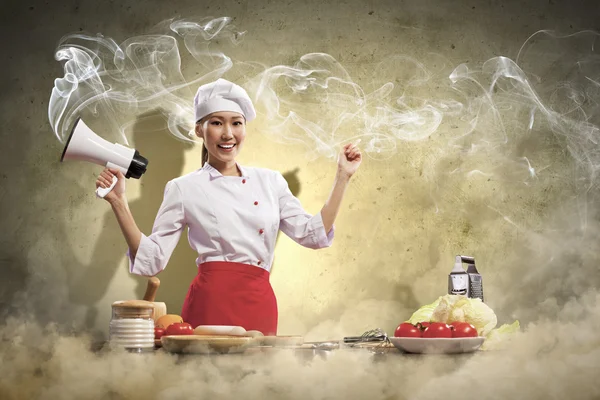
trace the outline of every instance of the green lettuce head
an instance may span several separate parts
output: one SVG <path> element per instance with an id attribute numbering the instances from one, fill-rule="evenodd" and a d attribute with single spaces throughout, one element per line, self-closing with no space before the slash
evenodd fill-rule
<path id="1" fill-rule="evenodd" d="M 479 298 L 471 298 L 463 297 L 454 303 L 454 307 L 451 309 L 448 320 L 445 322 L 468 322 L 474 326 L 480 336 L 485 336 L 495 328 L 497 324 L 497 318 L 493 310 L 488 306 Z"/>
<path id="2" fill-rule="evenodd" d="M 439 297 L 437 300 L 430 304 L 423 306 L 413 313 L 409 320 L 405 321 L 414 325 L 420 322 L 430 321 L 432 316 L 433 312 L 438 305 L 442 297 Z"/>
<path id="3" fill-rule="evenodd" d="M 476 329 L 479 336 L 485 336 L 497 325 L 497 318 L 493 310 L 478 298 L 470 298 L 460 295 L 445 295 L 440 297 L 433 303 L 423 306 L 413 313 L 408 322 L 414 324 L 427 321 L 448 323 L 453 322 L 467 322 L 473 325 Z"/>
<path id="4" fill-rule="evenodd" d="M 458 295 L 446 295 L 441 297 L 439 303 L 433 312 L 431 318 L 431 322 L 441 322 L 445 323 L 452 322 L 454 321 L 450 318 L 451 314 L 455 307 L 455 304 L 462 299 L 466 297 Z"/>
<path id="5" fill-rule="evenodd" d="M 414 324 L 421 322 L 441 322 L 445 323 L 458 322 L 466 322 L 471 324 L 476 328 L 478 335 L 486 337 L 485 343 L 482 347 L 482 350 L 489 350 L 498 348 L 520 330 L 519 320 L 509 325 L 506 324 L 496 329 L 497 321 L 497 317 L 492 309 L 478 298 L 470 298 L 460 295 L 445 295 L 440 297 L 432 303 L 424 306 L 415 311 L 407 322 Z"/>

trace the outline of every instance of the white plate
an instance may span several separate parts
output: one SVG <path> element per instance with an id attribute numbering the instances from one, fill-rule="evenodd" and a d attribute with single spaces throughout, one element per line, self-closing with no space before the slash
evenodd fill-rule
<path id="1" fill-rule="evenodd" d="M 389 339 L 394 346 L 399 349 L 406 352 L 411 353 L 442 354 L 450 354 L 474 352 L 482 345 L 485 339 L 484 337 L 456 338 L 421 338 L 399 337 L 389 337 Z"/>
<path id="2" fill-rule="evenodd" d="M 211 325 L 199 325 L 194 330 L 194 335 L 199 335 L 222 336 L 245 336 L 246 331 L 243 327 L 237 326 Z"/>

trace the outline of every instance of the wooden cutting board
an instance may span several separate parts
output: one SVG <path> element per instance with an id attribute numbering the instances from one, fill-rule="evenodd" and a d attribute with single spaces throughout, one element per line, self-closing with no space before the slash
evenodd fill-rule
<path id="1" fill-rule="evenodd" d="M 253 339 L 249 337 L 225 336 L 189 335 L 170 335 L 161 337 L 161 341 L 163 349 L 172 353 L 192 354 L 235 353 L 241 353 L 254 344 Z"/>

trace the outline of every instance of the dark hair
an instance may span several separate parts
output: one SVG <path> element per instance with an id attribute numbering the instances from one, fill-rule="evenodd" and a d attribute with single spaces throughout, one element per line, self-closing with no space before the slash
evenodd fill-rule
<path id="1" fill-rule="evenodd" d="M 203 142 L 202 147 L 202 157 L 201 166 L 205 166 L 204 165 L 208 160 L 208 151 Z"/>
<path id="2" fill-rule="evenodd" d="M 208 151 L 203 141 L 202 147 L 201 164 L 201 168 L 208 160 Z M 203 121 L 203 119 L 201 119 L 197 121 L 196 122 L 197 125 L 201 125 Z"/>

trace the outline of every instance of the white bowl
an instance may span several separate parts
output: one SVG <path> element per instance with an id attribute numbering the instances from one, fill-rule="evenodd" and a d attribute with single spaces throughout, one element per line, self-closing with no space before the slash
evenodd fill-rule
<path id="1" fill-rule="evenodd" d="M 453 338 L 423 338 L 401 337 L 390 337 L 389 340 L 396 348 L 409 353 L 434 354 L 446 354 L 467 353 L 477 351 L 484 341 L 485 337 Z"/>

